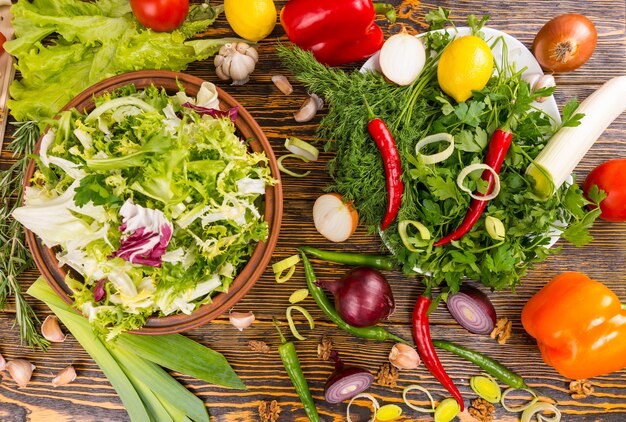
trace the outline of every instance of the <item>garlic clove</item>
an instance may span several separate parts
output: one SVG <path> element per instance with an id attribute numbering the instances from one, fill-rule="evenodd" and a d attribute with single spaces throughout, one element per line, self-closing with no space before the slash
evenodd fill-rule
<path id="1" fill-rule="evenodd" d="M 52 342 L 64 342 L 67 336 L 63 334 L 59 324 L 58 319 L 55 315 L 49 315 L 44 321 L 41 327 L 41 330 L 43 337 Z"/>
<path id="2" fill-rule="evenodd" d="M 253 322 L 256 318 L 252 312 L 230 312 L 229 315 L 229 320 L 232 325 L 240 331 L 243 331 L 244 328 L 248 328 Z"/>
<path id="3" fill-rule="evenodd" d="M 522 79 L 528 83 L 530 88 L 531 92 L 535 90 L 534 86 L 537 82 L 543 75 L 539 73 L 530 73 L 523 76 Z"/>
<path id="4" fill-rule="evenodd" d="M 542 75 L 536 82 L 533 88 L 533 91 L 546 88 L 555 87 L 556 85 L 555 78 L 551 75 Z M 547 98 L 548 97 L 540 97 L 535 100 L 540 103 L 544 102 Z"/>
<path id="5" fill-rule="evenodd" d="M 6 361 L 2 355 L 0 353 L 0 371 L 6 370 L 5 369 L 6 365 Z"/>
<path id="6" fill-rule="evenodd" d="M 13 380 L 22 388 L 26 386 L 30 380 L 32 376 L 32 372 L 36 367 L 29 362 L 25 360 L 21 359 L 17 359 L 6 362 L 5 368 L 9 373 Z"/>
<path id="7" fill-rule="evenodd" d="M 52 379 L 52 383 L 53 387 L 61 386 L 66 385 L 72 382 L 76 379 L 76 373 L 74 368 L 71 364 L 63 369 Z"/>
<path id="8" fill-rule="evenodd" d="M 229 80 L 230 78 L 229 76 L 224 73 L 221 66 L 217 66 L 219 67 L 216 67 L 216 74 L 220 80 Z"/>
<path id="9" fill-rule="evenodd" d="M 283 75 L 278 74 L 280 75 L 273 75 L 271 79 L 272 81 L 279 90 L 285 95 L 289 95 L 293 92 L 293 88 L 291 84 L 287 78 Z"/>
<path id="10" fill-rule="evenodd" d="M 412 347 L 402 343 L 396 343 L 392 348 L 389 355 L 389 360 L 392 365 L 401 370 L 404 369 L 415 369 L 419 366 L 420 362 L 420 358 L 418 352 Z"/>
<path id="11" fill-rule="evenodd" d="M 320 108 L 320 101 L 323 106 L 323 102 L 316 94 L 310 94 L 308 98 L 304 101 L 301 107 L 294 115 L 294 119 L 298 122 L 307 122 L 313 119 L 317 112 Z"/>
<path id="12" fill-rule="evenodd" d="M 246 51 L 251 48 L 248 44 L 243 42 L 238 42 L 235 47 L 236 51 L 242 54 L 246 54 Z"/>
<path id="13" fill-rule="evenodd" d="M 315 104 L 318 110 L 322 109 L 324 105 L 324 101 L 320 97 L 313 93 L 309 93 L 310 97 L 315 101 Z"/>
<path id="14" fill-rule="evenodd" d="M 220 55 L 216 55 L 214 59 L 214 64 L 216 68 L 222 65 L 222 64 L 224 60 L 224 56 Z"/>
<path id="15" fill-rule="evenodd" d="M 250 48 L 246 50 L 245 55 L 252 58 L 256 64 L 257 61 L 258 63 L 258 53 L 256 49 L 254 48 Z"/>

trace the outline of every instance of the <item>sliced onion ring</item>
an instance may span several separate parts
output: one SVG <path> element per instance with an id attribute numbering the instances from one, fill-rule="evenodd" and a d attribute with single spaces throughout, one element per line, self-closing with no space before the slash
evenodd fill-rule
<path id="1" fill-rule="evenodd" d="M 421 250 L 415 247 L 411 242 L 407 231 L 410 224 L 417 229 L 422 240 L 428 241 L 431 237 L 430 232 L 426 226 L 419 222 L 414 220 L 401 220 L 398 224 L 398 232 L 400 236 L 401 240 L 403 244 L 409 251 L 414 252 L 420 252 Z"/>
<path id="2" fill-rule="evenodd" d="M 502 394 L 500 402 L 503 408 L 509 412 L 520 412 L 525 410 L 533 405 L 538 402 L 538 398 L 536 394 L 533 390 L 525 388 L 517 389 L 519 388 L 507 388 Z M 519 391 L 517 390 L 529 392 L 533 397 L 530 401 L 523 405 L 517 406 L 510 406 L 505 403 L 505 399 L 510 393 L 514 391 Z"/>
<path id="3" fill-rule="evenodd" d="M 482 201 L 486 201 L 490 200 L 494 198 L 499 194 L 500 188 L 500 181 L 498 173 L 491 167 L 489 165 L 481 163 L 476 163 L 463 168 L 457 177 L 457 184 L 461 190 L 467 193 L 474 199 Z M 494 177 L 494 184 L 492 192 L 486 195 L 475 195 L 470 189 L 463 185 L 463 181 L 468 175 L 477 170 L 487 170 L 491 172 Z"/>
<path id="4" fill-rule="evenodd" d="M 306 142 L 296 137 L 290 137 L 285 140 L 284 147 L 292 153 L 305 159 L 309 161 L 315 161 L 318 159 L 319 151 L 317 148 Z"/>
<path id="5" fill-rule="evenodd" d="M 415 147 L 417 156 L 420 157 L 423 163 L 429 165 L 438 163 L 443 161 L 450 157 L 453 153 L 455 148 L 455 144 L 453 136 L 447 133 L 440 133 L 428 136 L 420 140 Z M 420 151 L 424 146 L 443 141 L 448 142 L 449 146 L 443 151 L 429 155 L 421 154 Z"/>
<path id="6" fill-rule="evenodd" d="M 371 421 L 369 422 L 374 422 L 376 417 L 377 412 L 380 407 L 380 405 L 376 398 L 371 395 L 367 393 L 360 393 L 355 396 L 349 401 L 346 412 L 347 422 L 352 422 L 350 415 L 350 407 L 354 400 L 361 398 L 365 398 L 371 401 L 374 409 Z"/>
<path id="7" fill-rule="evenodd" d="M 435 413 L 435 403 L 433 398 L 429 391 L 425 388 L 417 384 L 413 384 L 406 387 L 403 391 L 402 396 L 405 404 L 410 408 L 419 412 L 426 413 Z M 417 390 L 421 391 L 425 393 L 429 399 L 431 403 L 431 409 L 419 407 L 411 404 L 406 395 L 413 390 Z"/>
<path id="8" fill-rule="evenodd" d="M 299 340 L 305 340 L 306 338 L 299 333 L 296 328 L 292 315 L 292 311 L 295 310 L 299 311 L 307 320 L 309 324 L 310 329 L 314 329 L 315 327 L 314 321 L 312 317 L 308 311 L 302 307 L 297 305 L 289 306 L 286 311 L 286 316 L 288 323 L 290 329 L 293 335 Z"/>
<path id="9" fill-rule="evenodd" d="M 554 404 L 542 402 L 537 402 L 527 408 L 523 412 L 521 416 L 521 422 L 530 422 L 535 414 L 541 412 L 549 411 L 554 413 L 554 415 L 549 417 L 541 414 L 537 414 L 537 420 L 541 422 L 559 422 L 561 419 L 561 412 Z"/>
<path id="10" fill-rule="evenodd" d="M 296 268 L 296 264 L 300 263 L 300 256 L 296 254 L 277 262 L 272 265 L 272 269 L 275 275 L 275 279 L 277 283 L 283 283 L 289 280 L 294 273 Z M 283 276 L 283 271 L 288 270 L 287 274 Z"/>
<path id="11" fill-rule="evenodd" d="M 470 386 L 475 393 L 485 400 L 491 403 L 499 403 L 501 399 L 502 395 L 500 387 L 494 377 L 486 373 L 481 374 L 470 378 Z"/>
<path id="12" fill-rule="evenodd" d="M 282 163 L 283 160 L 289 158 L 296 158 L 306 163 L 310 161 L 305 158 L 296 154 L 285 154 L 277 159 L 278 168 L 282 172 L 294 177 L 304 177 L 310 174 L 310 170 L 304 173 L 297 173 L 290 170 L 285 167 Z"/>

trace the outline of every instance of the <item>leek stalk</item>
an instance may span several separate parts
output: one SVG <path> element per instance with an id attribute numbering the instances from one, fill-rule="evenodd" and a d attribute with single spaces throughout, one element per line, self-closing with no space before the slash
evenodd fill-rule
<path id="1" fill-rule="evenodd" d="M 584 115 L 581 119 L 579 125 L 574 127 L 563 127 L 551 138 L 532 164 L 527 169 L 526 174 L 535 180 L 534 192 L 541 198 L 546 198 L 552 195 L 562 185 L 595 142 L 615 119 L 626 110 L 626 76 L 620 76 L 610 80 L 584 100 L 575 111 Z"/>

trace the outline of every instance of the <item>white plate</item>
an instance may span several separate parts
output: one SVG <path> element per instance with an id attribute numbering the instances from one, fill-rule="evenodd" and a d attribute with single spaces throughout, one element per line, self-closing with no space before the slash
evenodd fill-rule
<path id="1" fill-rule="evenodd" d="M 525 68 L 523 75 L 535 73 L 543 74 L 543 71 L 533 55 L 521 42 L 512 36 L 506 33 L 495 29 L 485 27 L 480 30 L 484 35 L 484 39 L 490 46 L 495 44 L 492 50 L 496 62 L 501 62 L 502 56 L 502 42 L 494 43 L 499 37 L 502 37 L 506 44 L 508 51 L 508 61 L 518 70 Z M 561 123 L 560 113 L 554 97 L 550 96 L 542 103 L 535 102 L 534 106 L 543 111 L 554 119 L 557 124 Z M 379 52 L 377 52 L 366 61 L 360 70 L 363 72 L 369 70 L 380 72 L 379 59 Z M 446 32 L 454 34 L 458 37 L 471 34 L 471 28 L 465 27 L 438 30 L 432 32 Z M 560 231 L 555 228 L 550 233 L 550 241 L 546 248 L 550 248 L 560 239 Z M 379 232 L 381 238 L 386 247 L 393 253 L 384 235 L 384 232 Z M 556 221 L 553 225 L 563 227 L 568 224 L 563 221 Z M 571 175 L 565 183 L 573 183 Z M 419 38 L 423 37 L 426 33 L 415 35 Z M 421 273 L 420 268 L 414 268 L 414 271 Z"/>

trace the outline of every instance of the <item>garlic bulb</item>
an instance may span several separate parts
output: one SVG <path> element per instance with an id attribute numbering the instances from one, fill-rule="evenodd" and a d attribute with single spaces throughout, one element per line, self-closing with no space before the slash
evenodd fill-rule
<path id="1" fill-rule="evenodd" d="M 31 379 L 33 370 L 36 369 L 34 365 L 27 361 L 22 359 L 16 359 L 7 362 L 5 368 L 9 373 L 13 380 L 17 383 L 19 387 L 25 387 Z"/>
<path id="2" fill-rule="evenodd" d="M 379 62 L 381 70 L 384 76 L 391 81 L 401 86 L 408 85 L 415 81 L 424 67 L 426 60 L 426 55 L 424 46 L 421 40 L 405 32 L 401 32 L 390 37 L 386 40 L 381 49 L 379 57 Z"/>
<path id="3" fill-rule="evenodd" d="M 233 79 L 232 85 L 242 85 L 249 81 L 249 75 L 253 72 L 258 61 L 258 54 L 255 48 L 245 43 L 242 42 L 238 43 L 228 43 L 222 46 L 215 57 L 214 62 L 216 69 L 216 75 L 223 80 Z"/>

